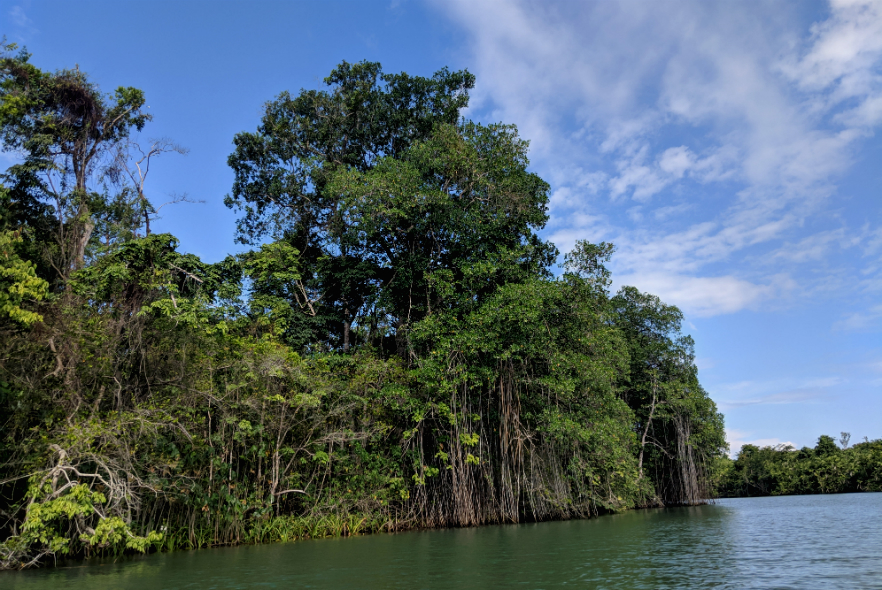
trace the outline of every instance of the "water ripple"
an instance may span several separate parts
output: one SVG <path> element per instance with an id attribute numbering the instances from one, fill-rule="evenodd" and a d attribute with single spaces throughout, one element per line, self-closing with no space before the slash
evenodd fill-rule
<path id="1" fill-rule="evenodd" d="M 694 588 L 737 589 L 882 589 L 882 493 L 724 500 L 714 505 L 691 508 L 637 511 L 589 520 L 419 532 L 164 554 L 72 568 L 0 574 L 0 588 L 21 589 L 51 588 L 104 590 L 119 589 L 408 588 L 569 588 L 653 590 Z"/>

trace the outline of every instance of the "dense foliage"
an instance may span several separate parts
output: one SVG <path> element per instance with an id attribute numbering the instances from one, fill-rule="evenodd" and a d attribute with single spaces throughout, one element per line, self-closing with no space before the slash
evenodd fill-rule
<path id="1" fill-rule="evenodd" d="M 142 149 L 134 135 L 147 123 L 141 91 L 128 88 L 106 97 L 81 71 L 43 72 L 8 46 L 0 64 L 0 129 L 5 147 L 20 157 L 2 176 L 0 259 L 0 505 L 4 519 L 0 561 L 5 568 L 40 563 L 53 556 L 250 542 L 372 530 L 577 517 L 647 505 L 696 503 L 708 495 L 709 472 L 724 449 L 722 417 L 697 380 L 691 340 L 681 334 L 681 312 L 631 287 L 609 294 L 611 245 L 579 242 L 555 277 L 556 248 L 537 235 L 547 220 L 548 185 L 528 169 L 527 144 L 510 125 L 480 125 L 460 118 L 475 80 L 468 72 L 440 71 L 430 78 L 385 74 L 376 63 L 340 64 L 318 89 L 270 100 L 256 132 L 238 134 L 229 161 L 236 179 L 226 203 L 240 213 L 238 240 L 254 249 L 211 265 L 180 251 L 173 235 L 149 233 L 155 208 L 148 198 L 144 163 L 173 144 L 161 141 Z"/>
<path id="2" fill-rule="evenodd" d="M 753 445 L 744 445 L 734 461 L 723 460 L 719 475 L 720 479 L 719 494 L 729 497 L 742 497 L 799 494 L 813 494 L 882 491 L 882 440 L 866 441 L 848 446 L 850 436 L 844 432 L 839 447 L 831 436 L 822 435 L 814 448 L 804 447 L 798 450 L 788 445 L 757 447 Z"/>

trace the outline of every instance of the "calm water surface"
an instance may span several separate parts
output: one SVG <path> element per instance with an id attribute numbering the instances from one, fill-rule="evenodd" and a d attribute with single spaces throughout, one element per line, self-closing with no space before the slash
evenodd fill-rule
<path id="1" fill-rule="evenodd" d="M 406 533 L 162 554 L 62 569 L 0 573 L 0 588 L 77 590 L 146 589 L 395 588 L 547 588 L 672 589 L 703 588 L 882 589 L 882 493 L 723 500 L 714 505 L 693 508 L 639 511 L 589 520 Z"/>

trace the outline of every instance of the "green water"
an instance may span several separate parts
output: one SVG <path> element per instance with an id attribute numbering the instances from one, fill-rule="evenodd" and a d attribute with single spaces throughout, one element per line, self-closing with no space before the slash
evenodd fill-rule
<path id="1" fill-rule="evenodd" d="M 588 520 L 406 533 L 162 554 L 111 562 L 98 562 L 50 570 L 0 573 L 0 588 L 77 590 L 144 589 L 397 588 L 548 588 L 561 587 L 626 589 L 705 588 L 882 589 L 882 494 L 831 495 L 725 500 L 713 505 L 692 508 L 640 511 Z"/>

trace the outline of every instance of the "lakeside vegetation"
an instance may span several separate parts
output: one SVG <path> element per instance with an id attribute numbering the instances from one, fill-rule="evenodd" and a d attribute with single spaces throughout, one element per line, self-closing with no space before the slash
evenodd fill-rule
<path id="1" fill-rule="evenodd" d="M 758 447 L 754 445 L 744 445 L 735 460 L 722 459 L 718 475 L 719 481 L 718 490 L 721 497 L 746 497 L 780 495 L 840 493 L 859 492 L 882 492 L 882 440 L 868 440 L 849 446 L 850 434 L 843 432 L 838 445 L 832 436 L 822 435 L 814 448 L 804 447 L 798 450 L 789 445 Z"/>
<path id="2" fill-rule="evenodd" d="M 0 64 L 0 132 L 4 149 L 20 158 L 1 175 L 0 219 L 0 568 L 26 567 L 68 556 L 199 547 L 386 530 L 583 517 L 641 506 L 694 504 L 709 496 L 715 468 L 725 451 L 722 416 L 697 379 L 692 340 L 681 332 L 682 312 L 630 286 L 611 294 L 608 268 L 613 245 L 578 242 L 556 275 L 557 248 L 537 235 L 546 222 L 549 185 L 528 169 L 527 144 L 510 124 L 477 125 L 460 117 L 475 79 L 469 72 L 442 70 L 429 77 L 384 73 L 377 63 L 340 64 L 318 89 L 282 94 L 267 103 L 258 129 L 236 135 L 229 163 L 236 177 L 225 203 L 239 214 L 237 240 L 253 249 L 212 264 L 179 250 L 175 236 L 150 232 L 159 205 L 150 197 L 148 173 L 161 155 L 185 151 L 168 140 L 150 140 L 144 93 L 132 87 L 105 94 L 81 70 L 41 71 L 16 47 L 6 44 Z"/>

